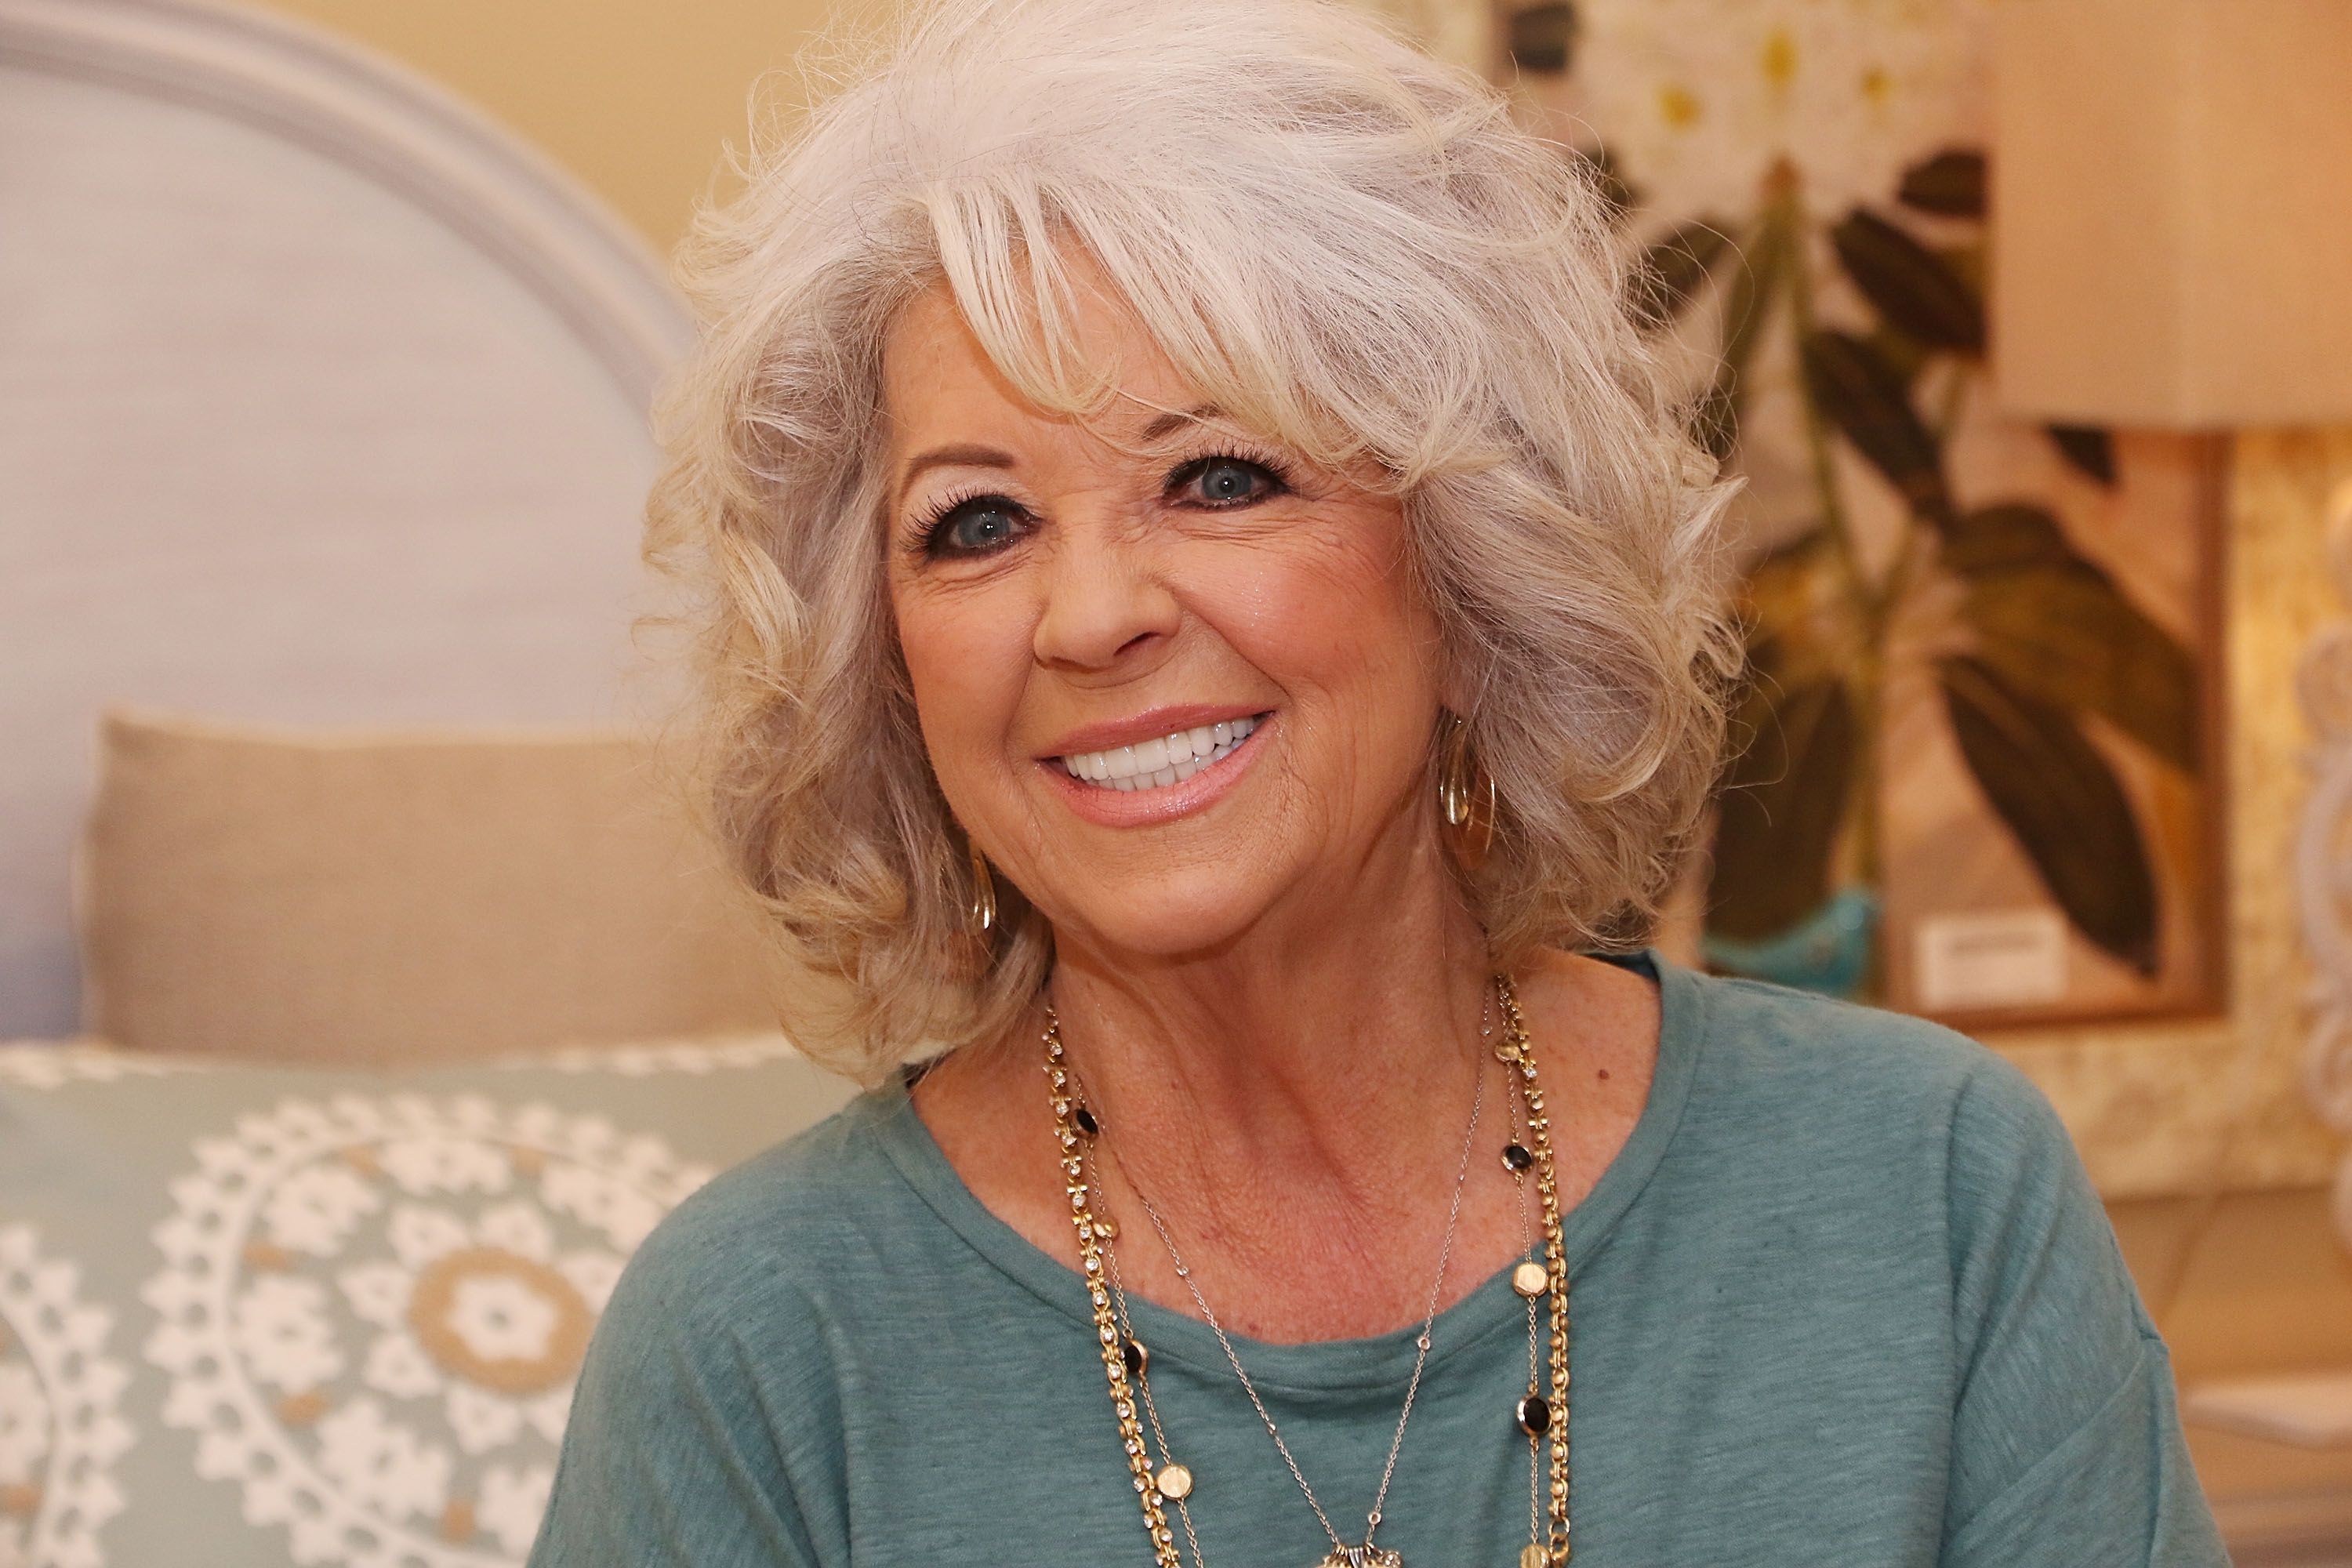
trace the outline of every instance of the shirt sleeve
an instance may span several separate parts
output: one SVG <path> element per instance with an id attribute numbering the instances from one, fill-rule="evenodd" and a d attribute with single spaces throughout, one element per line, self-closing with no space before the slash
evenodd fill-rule
<path id="1" fill-rule="evenodd" d="M 550 1501 L 526 1568 L 818 1568 L 821 1561 L 801 1516 L 768 1409 L 773 1366 L 754 1366 L 746 1343 L 743 1318 L 726 1306 L 746 1291 L 683 1208 L 657 1227 L 624 1270 L 586 1352 L 560 1451 Z M 772 1317 L 777 1298 L 771 1294 L 751 1316 L 756 1321 Z"/>
<path id="2" fill-rule="evenodd" d="M 1956 1394 L 1942 1562 L 1946 1568 L 2227 1568 L 2228 1558 L 2192 1468 L 2179 1421 L 2169 1356 L 2141 1302 L 2103 1207 L 2063 1125 L 2044 1098 L 2015 1068 L 1989 1053 L 1955 1103 L 1947 1163 L 1948 1221 L 1953 1267 Z"/>

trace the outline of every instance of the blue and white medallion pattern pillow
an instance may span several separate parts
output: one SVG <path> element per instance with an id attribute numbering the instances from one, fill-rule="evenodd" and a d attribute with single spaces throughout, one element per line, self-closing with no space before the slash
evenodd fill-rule
<path id="1" fill-rule="evenodd" d="M 516 1063 L 401 1075 L 176 1062 L 78 1044 L 0 1046 L 0 1568 L 110 1568 L 182 1562 L 364 1568 L 497 1568 L 520 1563 L 538 1530 L 581 1356 L 622 1267 L 656 1221 L 714 1173 L 830 1113 L 852 1090 L 812 1068 L 778 1036 L 739 1036 L 569 1052 Z"/>

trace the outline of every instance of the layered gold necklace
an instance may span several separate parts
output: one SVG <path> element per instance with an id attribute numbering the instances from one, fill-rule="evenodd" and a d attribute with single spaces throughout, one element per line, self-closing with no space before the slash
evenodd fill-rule
<path id="1" fill-rule="evenodd" d="M 1525 1260 L 1512 1271 L 1512 1289 L 1528 1301 L 1530 1331 L 1529 1387 L 1511 1414 L 1530 1444 L 1530 1540 L 1520 1554 L 1521 1568 L 1559 1568 L 1570 1560 L 1568 1280 L 1559 1208 L 1557 1171 L 1536 1063 L 1512 983 L 1499 972 L 1492 979 L 1505 1027 L 1494 1047 L 1525 1104 L 1528 1144 L 1514 1134 L 1503 1152 L 1503 1163 L 1523 1187 L 1531 1175 L 1541 1204 L 1543 1261 Z M 1076 1083 L 1061 1038 L 1058 1016 L 1048 1003 L 1043 1040 L 1056 1140 L 1108 1391 L 1157 1568 L 1183 1568 L 1167 1507 L 1177 1506 L 1197 1563 L 1201 1556 L 1186 1502 L 1195 1485 L 1190 1469 L 1171 1457 L 1148 1387 L 1148 1353 L 1130 1331 L 1109 1245 L 1120 1234 L 1114 1219 L 1098 1212 L 1087 1160 L 1103 1129 Z M 1335 1548 L 1317 1568 L 1403 1568 L 1399 1554 L 1371 1543 L 1381 1515 L 1376 1499 L 1363 1543 L 1345 1545 L 1324 1519 Z M 1193 1294 L 1318 1518 L 1324 1515 L 1220 1328 L 1195 1289 Z M 1549 1379 L 1541 1376 L 1535 1343 L 1535 1300 L 1541 1296 L 1549 1305 Z M 1537 1529 L 1534 1475 L 1549 1442 L 1549 1517 Z M 1190 1288 L 1190 1276 L 1157 1214 L 1144 1199 L 1150 1218 L 1169 1247 L 1179 1273 Z M 1161 1451 L 1156 1460 L 1143 1426 L 1147 1417 Z M 1430 1339 L 1427 1322 L 1415 1344 L 1425 1359 Z"/>

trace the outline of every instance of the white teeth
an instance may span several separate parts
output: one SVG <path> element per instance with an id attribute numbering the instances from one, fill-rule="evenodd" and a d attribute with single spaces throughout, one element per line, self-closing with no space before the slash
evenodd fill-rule
<path id="1" fill-rule="evenodd" d="M 1167 787 L 1228 756 L 1256 727 L 1256 718 L 1247 717 L 1175 732 L 1169 736 L 1108 751 L 1071 754 L 1060 759 L 1062 766 L 1075 779 L 1123 792 Z"/>

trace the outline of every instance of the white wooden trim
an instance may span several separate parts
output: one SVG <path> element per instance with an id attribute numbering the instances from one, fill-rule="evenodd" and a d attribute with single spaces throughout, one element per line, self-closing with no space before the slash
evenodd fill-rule
<path id="1" fill-rule="evenodd" d="M 417 76 L 303 26 L 203 0 L 0 0 L 0 65 L 99 82 L 243 121 L 336 162 L 428 213 L 489 258 L 547 304 L 637 406 L 647 406 L 660 375 L 691 339 L 689 316 L 651 251 L 572 180 L 510 134 Z"/>

